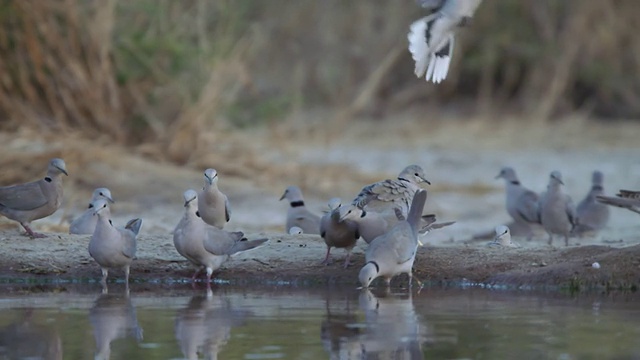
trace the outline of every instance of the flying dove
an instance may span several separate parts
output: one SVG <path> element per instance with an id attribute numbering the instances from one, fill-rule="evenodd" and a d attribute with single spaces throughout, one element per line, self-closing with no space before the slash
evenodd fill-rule
<path id="1" fill-rule="evenodd" d="M 183 193 L 185 211 L 183 216 L 174 231 L 173 239 L 177 252 L 199 268 L 193 275 L 192 280 L 199 274 L 202 268 L 206 269 L 207 283 L 209 283 L 213 272 L 222 266 L 232 255 L 255 248 L 265 243 L 268 239 L 247 240 L 242 232 L 228 232 L 206 224 L 201 218 L 197 209 L 198 195 L 196 191 L 190 189 Z"/>
<path id="2" fill-rule="evenodd" d="M 220 191 L 217 185 L 218 179 L 218 175 L 215 169 L 209 168 L 204 172 L 205 183 L 202 191 L 198 192 L 198 210 L 201 217 L 204 222 L 223 230 L 224 225 L 230 220 L 231 212 L 227 196 Z"/>
<path id="3" fill-rule="evenodd" d="M 43 234 L 33 232 L 29 225 L 31 221 L 43 218 L 52 214 L 60 207 L 63 197 L 63 188 L 61 174 L 68 175 L 65 162 L 59 158 L 54 158 L 49 162 L 46 176 L 43 179 L 28 183 L 2 187 L 0 187 L 0 214 L 12 220 L 19 222 L 25 230 L 27 235 L 33 238 L 42 238 L 47 237 Z"/>
<path id="4" fill-rule="evenodd" d="M 97 349 L 97 353 L 94 359 L 110 359 L 111 351 L 111 343 L 116 340 L 127 337 L 132 337 L 138 342 L 143 341 L 143 329 L 138 323 L 135 309 L 128 294 L 123 295 L 107 294 L 101 294 L 95 301 L 94 305 L 89 311 L 89 320 L 92 326 Z"/>
<path id="5" fill-rule="evenodd" d="M 634 212 L 640 214 L 640 191 L 623 190 L 619 190 L 618 194 L 614 197 L 599 195 L 596 197 L 598 202 L 609 205 L 627 209 Z"/>
<path id="6" fill-rule="evenodd" d="M 511 236 L 510 229 L 504 225 L 500 225 L 495 228 L 495 239 L 487 245 L 492 246 L 497 246 L 517 248 L 521 246 L 511 240 Z"/>
<path id="7" fill-rule="evenodd" d="M 69 233 L 72 234 L 93 234 L 97 223 L 97 216 L 94 216 L 94 213 L 92 205 L 93 202 L 101 198 L 106 200 L 111 203 L 114 203 L 110 190 L 106 188 L 98 188 L 93 191 L 92 197 L 88 206 L 86 210 L 77 218 L 70 224 Z"/>
<path id="8" fill-rule="evenodd" d="M 312 213 L 306 208 L 301 190 L 296 186 L 288 186 L 279 200 L 287 199 L 291 203 L 287 213 L 286 226 L 287 233 L 292 227 L 296 226 L 302 229 L 305 234 L 319 234 L 320 230 L 320 217 L 317 215 Z"/>
<path id="9" fill-rule="evenodd" d="M 576 211 L 578 222 L 574 230 L 574 233 L 581 235 L 585 233 L 601 231 L 607 224 L 609 219 L 609 207 L 597 201 L 596 197 L 604 195 L 604 190 L 603 186 L 604 176 L 601 171 L 594 171 L 592 175 L 592 187 L 584 199 L 577 206 Z"/>
<path id="10" fill-rule="evenodd" d="M 125 283 L 128 288 L 130 266 L 136 255 L 136 239 L 143 221 L 138 218 L 130 220 L 123 228 L 114 226 L 110 217 L 110 211 L 107 200 L 100 198 L 92 203 L 95 215 L 98 219 L 96 226 L 88 246 L 89 253 L 100 266 L 102 273 L 101 283 L 106 289 L 106 282 L 110 268 L 115 268 L 124 269 L 125 275 Z"/>
<path id="11" fill-rule="evenodd" d="M 570 234 L 577 222 L 577 219 L 575 207 L 570 197 L 562 192 L 561 186 L 564 185 L 560 171 L 554 171 L 550 174 L 550 178 L 546 193 L 541 194 L 540 205 L 541 222 L 544 228 L 549 235 L 549 245 L 552 245 L 553 235 L 555 234 L 564 236 L 565 242 L 565 246 L 568 246 Z"/>
<path id="12" fill-rule="evenodd" d="M 446 78 L 450 64 L 455 41 L 455 34 L 458 29 L 466 25 L 473 16 L 482 0 L 427 0 L 422 2 L 422 7 L 434 9 L 433 13 L 412 23 L 408 36 L 409 50 L 415 63 L 415 75 L 419 78 L 424 76 L 427 81 L 439 83 Z"/>
<path id="13" fill-rule="evenodd" d="M 383 277 L 388 288 L 390 284 L 391 278 L 402 273 L 407 273 L 409 277 L 409 286 L 411 287 L 413 278 L 412 269 L 416 254 L 418 245 L 418 233 L 422 211 L 428 194 L 424 190 L 420 190 L 415 193 L 406 222 L 402 221 L 397 224 L 388 232 L 372 241 L 366 251 L 365 257 L 366 262 L 359 274 L 359 280 L 363 288 L 369 287 L 372 281 L 378 277 Z"/>
<path id="14" fill-rule="evenodd" d="M 340 214 L 341 202 L 341 198 L 332 198 L 328 203 L 330 211 L 321 218 L 320 227 L 320 234 L 327 246 L 327 252 L 323 264 L 329 264 L 330 251 L 332 247 L 341 248 L 345 248 L 347 252 L 344 268 L 348 268 L 351 252 L 357 241 L 360 236 L 358 232 L 358 227 L 355 223 L 348 220 L 342 220 Z"/>
<path id="15" fill-rule="evenodd" d="M 513 218 L 515 222 L 523 228 L 527 229 L 527 240 L 531 240 L 534 234 L 531 228 L 531 224 L 537 224 L 541 223 L 539 209 L 539 198 L 537 194 L 523 186 L 519 180 L 514 169 L 510 167 L 503 167 L 495 179 L 504 178 L 506 185 L 506 208 L 509 215 Z"/>
<path id="16" fill-rule="evenodd" d="M 422 183 L 431 184 L 425 177 L 424 169 L 417 165 L 409 165 L 401 171 L 396 180 L 389 179 L 381 181 L 365 186 L 353 200 L 352 204 L 367 211 L 377 211 L 387 218 L 388 221 L 394 222 L 398 217 L 398 208 L 402 217 L 406 217 L 415 192 L 420 189 Z"/>
<path id="17" fill-rule="evenodd" d="M 352 204 L 339 207 L 340 219 L 343 221 L 353 221 L 357 226 L 358 231 L 361 237 L 369 244 L 374 239 L 390 230 L 398 222 L 405 219 L 400 210 L 396 207 L 396 221 L 390 221 L 379 213 L 374 211 L 366 211 Z M 421 220 L 419 234 L 424 235 L 432 230 L 438 229 L 455 223 L 456 222 L 435 223 L 436 219 L 434 214 L 422 215 Z"/>

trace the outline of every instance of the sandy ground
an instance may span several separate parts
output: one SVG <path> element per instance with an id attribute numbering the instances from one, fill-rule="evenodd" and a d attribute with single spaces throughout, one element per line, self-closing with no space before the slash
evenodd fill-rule
<path id="1" fill-rule="evenodd" d="M 435 213 L 440 221 L 456 221 L 455 225 L 427 234 L 415 265 L 417 277 L 438 282 L 476 282 L 528 286 L 555 286 L 629 288 L 640 285 L 640 219 L 638 215 L 621 209 L 612 209 L 610 225 L 595 237 L 572 239 L 570 248 L 546 246 L 544 233 L 530 243 L 521 238 L 522 249 L 488 249 L 485 240 L 472 240 L 473 236 L 510 220 L 504 209 L 504 184 L 494 178 L 503 165 L 513 166 L 526 186 L 537 191 L 544 191 L 550 170 L 562 170 L 567 191 L 577 203 L 588 191 L 591 172 L 597 168 L 605 173 L 605 188 L 610 194 L 621 188 L 640 189 L 640 149 L 635 142 L 640 126 L 622 122 L 614 126 L 578 120 L 548 126 L 513 124 L 506 121 L 491 123 L 476 121 L 416 119 L 419 115 L 412 114 L 396 118 L 394 123 L 363 120 L 328 126 L 320 116 L 303 127 L 276 127 L 244 133 L 248 150 L 258 154 L 254 168 L 237 171 L 233 162 L 214 161 L 209 166 L 219 169 L 221 189 L 229 195 L 233 211 L 228 230 L 242 230 L 252 239 L 266 234 L 270 239 L 268 245 L 232 259 L 218 274 L 218 278 L 234 282 L 264 282 L 357 283 L 357 271 L 364 261 L 364 241 L 354 250 L 354 266 L 342 269 L 343 250 L 333 250 L 336 262 L 329 266 L 320 266 L 326 248 L 319 237 L 310 235 L 295 237 L 283 234 L 287 203 L 277 201 L 285 187 L 294 184 L 302 187 L 309 208 L 320 213 L 329 198 L 337 196 L 350 200 L 364 184 L 393 176 L 407 164 L 415 163 L 424 167 L 431 182 L 425 213 Z M 46 239 L 29 239 L 21 236 L 15 224 L 0 218 L 0 279 L 5 282 L 20 279 L 39 281 L 98 279 L 100 270 L 87 253 L 88 236 L 66 236 L 69 220 L 82 211 L 93 188 L 104 185 L 110 188 L 116 200 L 112 210 L 115 224 L 123 224 L 130 218 L 143 217 L 143 225 L 132 275 L 135 280 L 171 282 L 189 277 L 192 270 L 173 248 L 171 232 L 182 214 L 182 191 L 201 186 L 203 166 L 182 167 L 150 160 L 146 156 L 112 148 L 98 152 L 84 151 L 85 159 L 99 153 L 95 162 L 67 160 L 70 176 L 65 185 L 65 205 L 51 217 L 34 222 L 35 229 L 53 233 Z M 35 144 L 1 133 L 4 154 L 25 157 L 24 148 L 29 148 L 35 158 L 44 163 L 52 154 L 74 160 L 78 146 L 70 149 L 60 142 Z M 41 176 L 37 164 L 30 164 L 31 179 Z M 599 270 L 590 266 L 596 261 L 602 266 Z"/>

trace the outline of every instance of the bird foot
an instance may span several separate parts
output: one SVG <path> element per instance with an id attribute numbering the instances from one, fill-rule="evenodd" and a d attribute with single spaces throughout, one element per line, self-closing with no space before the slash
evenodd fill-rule
<path id="1" fill-rule="evenodd" d="M 24 233 L 21 235 L 28 236 L 33 239 L 38 238 L 47 238 L 47 235 L 44 234 L 31 231 L 31 232 L 28 231 Z"/>

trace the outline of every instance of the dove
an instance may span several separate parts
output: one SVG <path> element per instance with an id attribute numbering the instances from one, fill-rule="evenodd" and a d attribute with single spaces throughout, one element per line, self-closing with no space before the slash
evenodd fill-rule
<path id="1" fill-rule="evenodd" d="M 466 25 L 472 17 L 482 0 L 442 0 L 440 1 L 422 1 L 422 6 L 434 9 L 433 13 L 412 23 L 407 37 L 409 44 L 408 48 L 415 63 L 414 73 L 418 78 L 425 76 L 426 81 L 431 81 L 438 84 L 446 78 L 450 64 L 455 41 L 455 34 L 458 29 Z"/>
<path id="2" fill-rule="evenodd" d="M 576 208 L 578 223 L 573 232 L 580 235 L 587 233 L 596 232 L 603 229 L 607 224 L 610 216 L 608 206 L 597 201 L 597 196 L 605 195 L 603 186 L 604 176 L 601 171 L 594 171 L 592 174 L 592 187 L 584 199 L 580 202 Z"/>
<path id="3" fill-rule="evenodd" d="M 553 171 L 550 175 L 549 183 L 546 192 L 540 197 L 540 207 L 541 221 L 542 225 L 549 236 L 549 245 L 552 245 L 553 239 L 553 235 L 556 234 L 564 236 L 566 247 L 569 243 L 569 236 L 577 220 L 575 207 L 570 197 L 562 192 L 561 186 L 564 185 L 560 171 Z"/>
<path id="4" fill-rule="evenodd" d="M 95 301 L 93 306 L 89 311 L 89 320 L 92 326 L 97 349 L 97 353 L 94 359 L 110 359 L 111 351 L 111 343 L 116 340 L 130 336 L 134 338 L 139 344 L 143 339 L 143 329 L 138 323 L 135 309 L 128 294 L 123 295 L 107 294 L 101 294 Z"/>
<path id="5" fill-rule="evenodd" d="M 299 235 L 304 233 L 304 232 L 300 227 L 294 226 L 290 228 L 288 232 L 291 235 Z"/>
<path id="6" fill-rule="evenodd" d="M 209 168 L 204 172 L 205 183 L 202 191 L 198 192 L 198 210 L 201 217 L 204 222 L 223 230 L 224 225 L 230 220 L 231 212 L 227 196 L 220 191 L 217 185 L 218 179 L 218 175 L 215 169 Z"/>
<path id="7" fill-rule="evenodd" d="M 383 277 L 388 289 L 392 277 L 402 273 L 407 273 L 409 277 L 409 286 L 411 287 L 413 278 L 412 269 L 416 254 L 418 245 L 418 233 L 422 211 L 428 194 L 424 190 L 420 190 L 415 193 L 407 219 L 396 224 L 386 233 L 374 239 L 366 250 L 365 257 L 366 262 L 359 274 L 359 280 L 363 288 L 369 287 L 372 281 L 378 277 Z"/>
<path id="8" fill-rule="evenodd" d="M 520 247 L 519 244 L 512 242 L 510 230 L 506 225 L 500 225 L 495 228 L 495 239 L 487 245 L 492 246 L 496 246 L 511 247 L 515 248 Z"/>
<path id="9" fill-rule="evenodd" d="M 537 194 L 523 186 L 519 180 L 514 169 L 510 167 L 503 167 L 495 179 L 503 178 L 506 183 L 506 208 L 508 213 L 513 219 L 519 227 L 527 229 L 526 234 L 527 240 L 531 240 L 534 234 L 531 225 L 540 223 L 539 202 L 539 198 Z"/>
<path id="10" fill-rule="evenodd" d="M 608 205 L 614 206 L 626 209 L 640 214 L 640 191 L 623 190 L 619 190 L 615 197 L 600 195 L 596 196 L 598 202 Z"/>
<path id="11" fill-rule="evenodd" d="M 327 252 L 323 264 L 329 264 L 330 251 L 332 247 L 341 248 L 346 248 L 347 254 L 344 264 L 344 269 L 350 265 L 350 260 L 351 252 L 357 241 L 360 236 L 357 225 L 349 220 L 342 220 L 340 214 L 341 202 L 341 198 L 332 198 L 328 204 L 330 210 L 321 218 L 320 227 L 320 234 L 327 246 Z"/>
<path id="12" fill-rule="evenodd" d="M 94 213 L 92 205 L 93 202 L 101 198 L 106 200 L 111 203 L 114 203 L 110 190 L 106 188 L 98 188 L 94 190 L 88 207 L 83 213 L 70 224 L 69 233 L 72 234 L 93 234 L 95 227 L 97 223 L 97 216 L 94 216 Z"/>
<path id="13" fill-rule="evenodd" d="M 0 187 L 0 214 L 12 220 L 19 222 L 25 230 L 27 235 L 32 238 L 42 238 L 47 237 L 43 234 L 34 232 L 30 227 L 31 221 L 46 217 L 54 213 L 61 205 L 63 198 L 62 174 L 68 175 L 65 162 L 59 158 L 55 158 L 49 161 L 46 176 L 42 179 L 29 183 Z"/>
<path id="14" fill-rule="evenodd" d="M 359 194 L 353 199 L 352 204 L 367 211 L 376 211 L 386 217 L 388 221 L 395 222 L 398 218 L 398 209 L 402 217 L 406 217 L 415 192 L 420 189 L 421 183 L 431 184 L 425 177 L 424 171 L 419 165 L 409 165 L 401 171 L 396 180 L 389 179 L 377 182 L 363 187 Z"/>
<path id="15" fill-rule="evenodd" d="M 291 203 L 287 213 L 286 226 L 287 233 L 292 227 L 296 226 L 302 229 L 305 234 L 319 234 L 320 230 L 320 217 L 317 215 L 312 213 L 306 208 L 301 190 L 296 186 L 288 186 L 279 200 L 287 199 Z"/>
<path id="16" fill-rule="evenodd" d="M 109 269 L 113 268 L 124 269 L 125 275 L 125 284 L 128 287 L 131 262 L 135 259 L 136 251 L 136 239 L 143 221 L 138 218 L 130 220 L 124 228 L 114 226 L 110 218 L 110 211 L 107 200 L 102 198 L 92 202 L 95 215 L 98 219 L 95 229 L 91 237 L 88 248 L 90 256 L 100 265 L 102 274 L 101 283 L 105 289 Z"/>
<path id="17" fill-rule="evenodd" d="M 185 258 L 198 267 L 192 278 L 194 280 L 203 267 L 206 271 L 207 283 L 209 283 L 213 272 L 221 267 L 231 256 L 244 251 L 252 249 L 264 244 L 268 239 L 247 240 L 242 232 L 228 232 L 206 224 L 200 217 L 197 207 L 198 195 L 195 190 L 189 189 L 183 193 L 185 211 L 174 231 L 173 239 L 175 248 Z"/>

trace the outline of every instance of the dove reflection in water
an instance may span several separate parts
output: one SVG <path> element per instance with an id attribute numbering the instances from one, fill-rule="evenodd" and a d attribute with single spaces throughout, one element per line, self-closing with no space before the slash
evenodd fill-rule
<path id="1" fill-rule="evenodd" d="M 204 355 L 205 359 L 218 359 L 218 354 L 221 349 L 229 340 L 232 327 L 241 325 L 250 312 L 231 308 L 230 299 L 220 296 L 213 297 L 211 289 L 208 289 L 206 296 L 199 295 L 193 296 L 186 307 L 178 312 L 175 323 L 175 335 L 184 356 L 188 359 L 198 359 L 199 354 Z"/>
<path id="2" fill-rule="evenodd" d="M 34 309 L 24 309 L 21 314 L 21 318 L 5 327 L 0 330 L 0 359 L 31 359 L 54 360 L 63 359 L 62 341 L 58 333 L 54 329 L 38 324 L 33 321 Z"/>
<path id="3" fill-rule="evenodd" d="M 362 326 L 354 325 L 359 323 L 355 309 L 351 309 L 348 297 L 346 300 L 346 307 L 343 301 L 336 301 L 340 304 L 331 306 L 331 293 L 328 292 L 325 304 L 326 312 L 326 318 L 321 324 L 321 340 L 324 348 L 330 355 L 330 360 L 355 359 L 362 359 L 362 348 L 358 337 L 363 331 Z"/>
<path id="4" fill-rule="evenodd" d="M 141 341 L 143 336 L 143 329 L 138 325 L 135 309 L 128 294 L 119 295 L 111 294 L 103 294 L 97 298 L 93 306 L 89 312 L 89 318 L 93 328 L 97 351 L 94 359 L 109 359 L 111 351 L 110 345 L 112 341 L 130 336 L 136 339 L 137 343 Z"/>
<path id="5" fill-rule="evenodd" d="M 421 344 L 427 340 L 427 329 L 421 324 L 415 312 L 411 294 L 406 297 L 401 297 L 389 294 L 379 298 L 365 288 L 359 295 L 359 308 L 364 313 L 366 321 L 366 327 L 363 333 L 359 337 L 363 354 L 367 358 L 372 355 L 381 359 L 424 359 Z"/>

